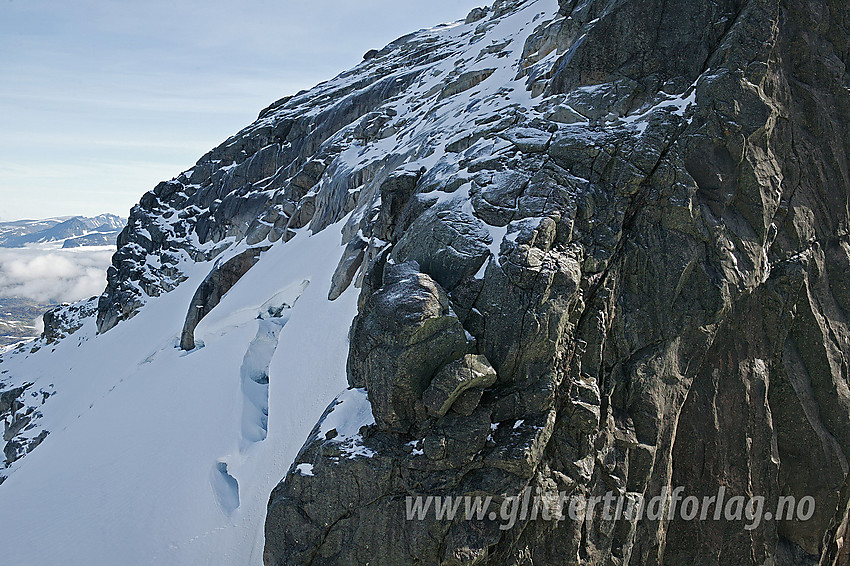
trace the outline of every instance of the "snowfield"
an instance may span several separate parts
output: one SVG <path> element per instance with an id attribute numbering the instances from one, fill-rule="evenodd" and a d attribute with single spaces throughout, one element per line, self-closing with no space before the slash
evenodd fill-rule
<path id="1" fill-rule="evenodd" d="M 196 329 L 200 346 L 189 353 L 179 350 L 179 336 L 191 296 L 213 263 L 183 265 L 190 279 L 173 292 L 151 301 L 136 317 L 97 337 L 92 317 L 70 338 L 30 355 L 10 356 L 0 366 L 0 381 L 13 374 L 35 383 L 32 389 L 53 392 L 38 426 L 51 432 L 38 448 L 14 465 L 0 492 L 0 541 L 4 564 L 36 565 L 189 564 L 258 564 L 262 562 L 263 524 L 269 493 L 288 469 L 303 442 L 331 400 L 346 388 L 345 365 L 348 329 L 356 310 L 357 289 L 351 288 L 332 303 L 327 297 L 335 261 L 316 261 L 341 255 L 339 225 L 311 236 L 304 232 L 289 242 L 272 247 Z M 280 318 L 268 318 L 269 305 L 290 306 Z M 258 372 L 268 374 L 267 388 L 253 380 Z"/>

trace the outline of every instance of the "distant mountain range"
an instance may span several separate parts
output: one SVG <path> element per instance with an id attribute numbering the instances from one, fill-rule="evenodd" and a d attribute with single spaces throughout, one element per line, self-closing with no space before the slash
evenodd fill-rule
<path id="1" fill-rule="evenodd" d="M 34 244 L 61 243 L 63 248 L 110 245 L 114 244 L 117 236 L 126 224 L 125 220 L 114 214 L 104 214 L 93 217 L 74 216 L 70 217 L 61 217 L 39 220 L 24 220 L 8 222 L 0 222 L 0 247 L 12 248 L 23 247 Z"/>
<path id="2" fill-rule="evenodd" d="M 45 254 L 52 253 L 57 248 L 76 248 L 94 246 L 114 246 L 118 235 L 127 222 L 118 216 L 111 214 L 103 214 L 94 217 L 70 216 L 36 220 L 25 220 L 6 222 L 0 222 L 0 248 L 31 248 L 43 249 Z M 8 278 L 3 279 L 3 262 L 0 262 L 0 326 L 0 348 L 35 338 L 41 332 L 36 326 L 36 321 L 45 312 L 58 304 L 21 296 L 8 296 Z M 66 254 L 62 257 L 75 262 L 84 257 L 78 254 Z M 61 285 L 58 278 L 55 285 Z"/>

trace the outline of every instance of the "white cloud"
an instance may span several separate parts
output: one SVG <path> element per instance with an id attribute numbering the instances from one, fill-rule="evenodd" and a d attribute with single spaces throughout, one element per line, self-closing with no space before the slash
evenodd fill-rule
<path id="1" fill-rule="evenodd" d="M 71 302 L 97 295 L 103 292 L 106 284 L 105 273 L 115 249 L 99 247 L 90 249 L 74 249 L 70 250 L 33 248 L 0 249 L 0 296 L 28 298 L 40 302 Z"/>

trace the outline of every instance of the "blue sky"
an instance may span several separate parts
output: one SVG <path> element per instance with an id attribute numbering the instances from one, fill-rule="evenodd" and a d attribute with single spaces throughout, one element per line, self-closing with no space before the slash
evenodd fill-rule
<path id="1" fill-rule="evenodd" d="M 251 0 L 154 0 L 143 2 L 107 1 L 0 0 L 0 220 L 109 212 L 124 215 L 146 190 L 190 167 L 201 155 L 255 119 L 258 111 L 280 97 L 311 86 L 357 64 L 368 49 L 379 48 L 409 31 L 463 18 L 471 8 L 488 1 L 438 0 L 317 0 L 306 2 Z"/>

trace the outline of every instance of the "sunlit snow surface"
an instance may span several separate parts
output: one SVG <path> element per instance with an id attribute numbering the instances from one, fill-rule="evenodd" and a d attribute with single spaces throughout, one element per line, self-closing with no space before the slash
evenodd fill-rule
<path id="1" fill-rule="evenodd" d="M 331 432 L 335 430 L 335 434 L 330 441 L 339 445 L 340 452 L 348 458 L 365 457 L 374 457 L 374 452 L 362 444 L 361 428 L 375 423 L 371 407 L 365 388 L 352 388 L 343 392 L 336 398 L 322 422 L 318 432 L 319 438 L 327 438 Z"/>
<path id="2" fill-rule="evenodd" d="M 205 345 L 187 354 L 177 347 L 186 309 L 194 291 L 212 264 L 192 265 L 189 280 L 174 291 L 150 302 L 136 317 L 95 338 L 93 320 L 51 352 L 46 348 L 33 355 L 10 357 L 0 368 L 14 375 L 26 368 L 26 378 L 38 386 L 56 384 L 39 426 L 52 431 L 43 444 L 20 461 L 0 489 L 0 563 L 13 565 L 220 564 L 260 564 L 262 560 L 263 524 L 269 493 L 286 471 L 328 403 L 346 387 L 347 330 L 356 311 L 356 288 L 332 302 L 326 300 L 336 257 L 341 254 L 339 225 L 311 237 L 305 233 L 264 253 L 263 259 L 231 290 L 198 329 L 198 339 Z M 247 397 L 241 373 L 251 346 L 268 367 L 268 432 L 264 439 L 245 434 L 259 425 L 256 403 Z M 281 320 L 276 348 L 258 348 L 256 342 L 269 301 L 290 299 L 294 292 L 301 294 Z"/>

